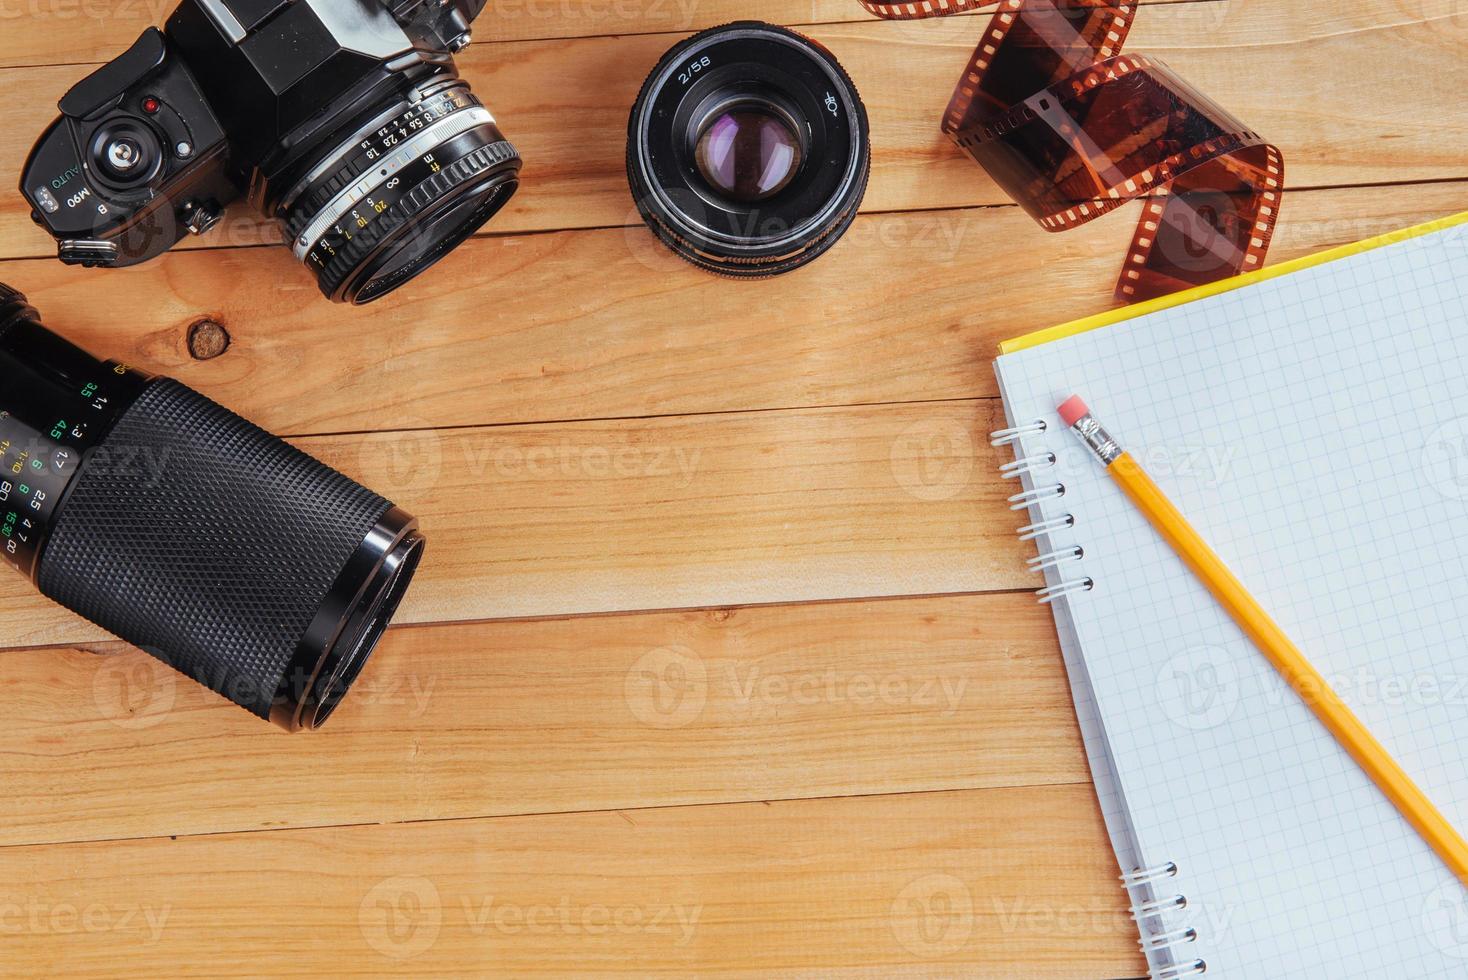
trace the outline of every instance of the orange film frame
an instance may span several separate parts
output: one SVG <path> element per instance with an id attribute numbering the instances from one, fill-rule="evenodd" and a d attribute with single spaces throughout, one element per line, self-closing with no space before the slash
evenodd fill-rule
<path id="1" fill-rule="evenodd" d="M 1001 0 L 962 76 L 943 119 L 941 129 L 1047 230 L 1059 231 L 1084 224 L 1132 200 L 1147 198 L 1115 291 L 1118 301 L 1141 301 L 1261 268 L 1279 215 L 1283 185 L 1283 159 L 1280 151 L 1160 62 L 1145 56 L 1120 54 L 1136 10 L 1135 4 L 1084 0 Z M 869 12 L 885 19 L 921 19 L 975 11 L 995 5 L 995 0 L 923 0 L 919 2 L 860 1 Z"/>

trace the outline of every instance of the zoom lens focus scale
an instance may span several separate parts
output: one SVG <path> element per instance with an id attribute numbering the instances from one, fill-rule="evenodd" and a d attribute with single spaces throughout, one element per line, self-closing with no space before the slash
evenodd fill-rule
<path id="1" fill-rule="evenodd" d="M 102 362 L 49 331 L 19 293 L 0 285 L 0 559 L 31 579 L 43 594 L 259 716 L 290 730 L 315 729 L 335 710 L 380 639 L 410 583 L 425 545 L 415 519 L 388 501 L 178 382 L 147 375 L 113 361 Z"/>

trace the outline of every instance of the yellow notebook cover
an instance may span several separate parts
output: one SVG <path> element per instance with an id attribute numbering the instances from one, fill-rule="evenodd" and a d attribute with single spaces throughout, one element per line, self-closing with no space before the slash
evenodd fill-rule
<path id="1" fill-rule="evenodd" d="M 1459 225 L 1468 225 L 1468 212 L 1458 214 L 1282 263 L 1249 273 L 1133 305 L 1119 308 L 1024 335 L 1001 343 L 998 348 L 1001 355 L 1013 353 L 1173 307 L 1344 258 Z"/>

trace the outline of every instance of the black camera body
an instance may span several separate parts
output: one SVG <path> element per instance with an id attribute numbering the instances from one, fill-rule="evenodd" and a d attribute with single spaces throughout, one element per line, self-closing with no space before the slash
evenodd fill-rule
<path id="1" fill-rule="evenodd" d="M 220 220 L 228 203 L 241 196 L 284 228 L 287 244 L 316 275 L 323 292 L 333 300 L 370 303 L 425 270 L 490 219 L 517 188 L 520 158 L 457 72 L 452 55 L 468 43 L 470 25 L 486 0 L 183 0 L 161 29 L 149 28 L 127 52 L 79 83 L 59 102 L 61 117 L 46 131 L 27 161 L 21 187 L 38 222 L 58 241 L 61 261 L 93 267 L 126 267 L 157 257 L 189 234 L 204 234 Z"/>

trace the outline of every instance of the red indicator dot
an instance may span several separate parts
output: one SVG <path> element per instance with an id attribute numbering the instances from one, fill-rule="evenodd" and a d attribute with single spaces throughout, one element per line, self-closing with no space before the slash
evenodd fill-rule
<path id="1" fill-rule="evenodd" d="M 145 112 L 149 114 L 155 114 L 161 109 L 161 103 L 156 97 L 146 97 L 141 106 Z"/>

